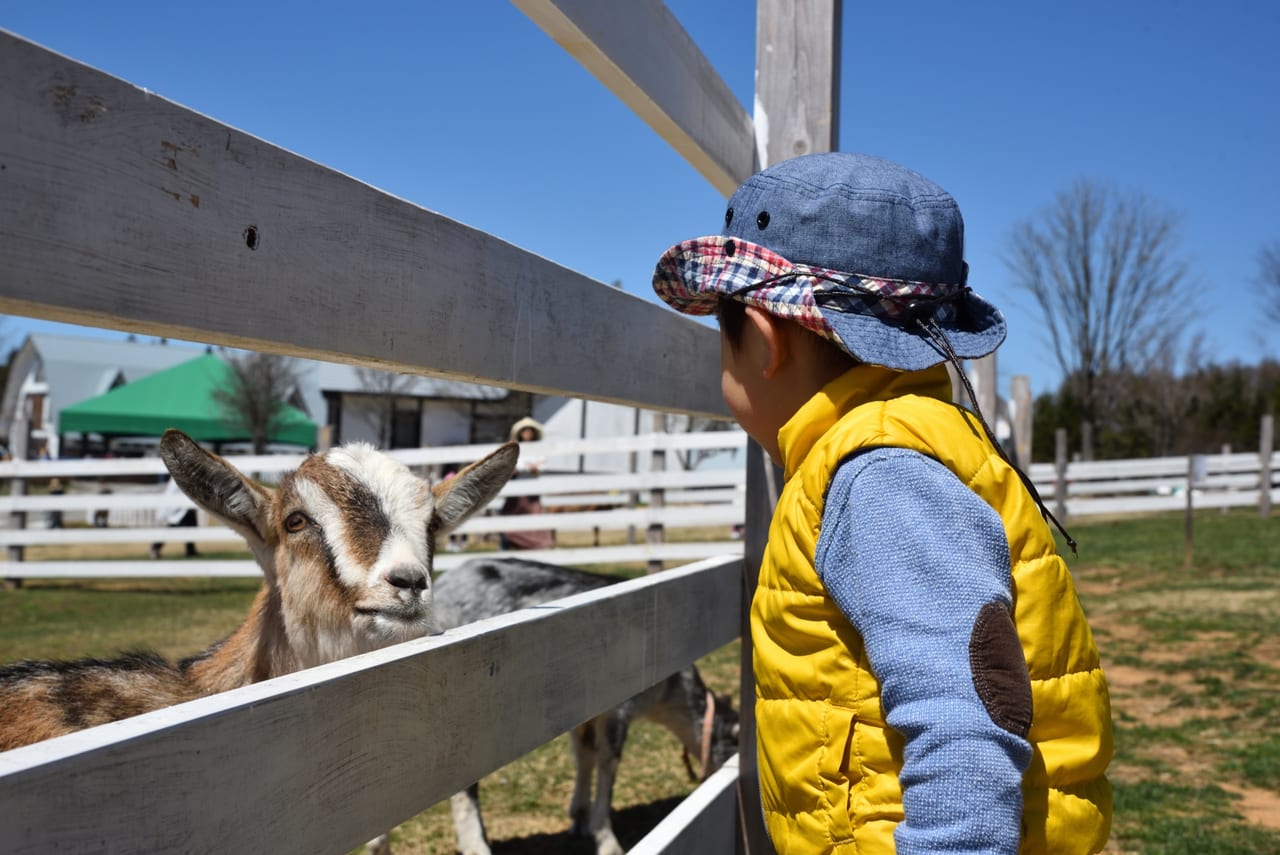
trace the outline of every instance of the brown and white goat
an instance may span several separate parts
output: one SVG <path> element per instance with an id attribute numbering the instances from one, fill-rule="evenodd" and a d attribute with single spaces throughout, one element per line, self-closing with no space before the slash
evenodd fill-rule
<path id="1" fill-rule="evenodd" d="M 437 630 L 432 600 L 432 563 L 435 542 L 493 499 L 514 471 L 519 448 L 511 442 L 434 488 L 392 458 L 360 443 L 309 456 L 273 490 L 246 477 L 227 461 L 206 451 L 182 432 L 170 430 L 161 439 L 160 454 L 172 476 L 188 497 L 243 536 L 264 574 L 264 583 L 244 622 L 229 637 L 174 665 L 152 654 L 133 654 L 120 659 L 61 662 L 24 662 L 0 668 L 0 750 L 5 750 L 417 638 Z"/>

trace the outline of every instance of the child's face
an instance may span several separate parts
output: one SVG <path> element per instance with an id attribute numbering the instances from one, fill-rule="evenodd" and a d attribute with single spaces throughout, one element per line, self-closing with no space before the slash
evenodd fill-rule
<path id="1" fill-rule="evenodd" d="M 758 373 L 750 370 L 751 359 L 744 342 L 739 342 L 736 348 L 722 329 L 721 337 L 722 394 L 731 412 L 744 431 L 756 441 L 767 446 L 776 442 L 773 431 L 763 424 L 758 407 L 752 405 L 754 396 L 760 394 Z"/>

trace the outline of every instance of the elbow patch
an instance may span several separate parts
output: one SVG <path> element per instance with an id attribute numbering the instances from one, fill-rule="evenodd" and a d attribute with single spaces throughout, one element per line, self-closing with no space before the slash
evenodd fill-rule
<path id="1" fill-rule="evenodd" d="M 969 646 L 969 657 L 972 676 L 977 693 L 993 722 L 1003 729 L 1025 739 L 1032 723 L 1032 699 L 1029 673 L 1022 647 L 1009 611 L 1002 603 L 990 602 L 981 609 L 974 624 Z"/>

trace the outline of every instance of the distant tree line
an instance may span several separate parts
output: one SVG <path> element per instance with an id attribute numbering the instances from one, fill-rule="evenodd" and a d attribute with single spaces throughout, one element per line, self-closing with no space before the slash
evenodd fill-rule
<path id="1" fill-rule="evenodd" d="M 1199 285 L 1182 251 L 1182 215 L 1136 189 L 1123 189 L 1109 182 L 1079 178 L 1043 207 L 1015 225 L 1005 243 L 1004 258 L 1012 287 L 1030 297 L 1063 380 L 1058 390 L 1037 397 L 1033 406 L 1032 458 L 1037 461 L 1054 460 L 1056 428 L 1067 429 L 1071 455 L 1095 460 L 1219 452 L 1228 443 L 1234 451 L 1257 450 L 1261 417 L 1280 411 L 1280 363 L 1268 357 L 1257 365 L 1213 364 L 1204 360 L 1205 340 L 1187 309 L 1196 305 Z M 1280 239 L 1264 246 L 1258 254 L 1256 284 L 1264 340 L 1274 340 L 1275 325 L 1280 322 Z"/>
<path id="2" fill-rule="evenodd" d="M 1227 444 L 1236 452 L 1257 451 L 1262 415 L 1280 413 L 1280 361 L 1266 359 L 1256 365 L 1208 364 L 1192 368 L 1178 376 L 1158 370 L 1141 373 L 1120 373 L 1104 377 L 1110 405 L 1092 413 L 1093 459 L 1117 459 L 1219 452 Z M 1081 452 L 1086 412 L 1077 391 L 1081 384 L 1073 378 L 1066 378 L 1056 392 L 1039 395 L 1033 405 L 1033 461 L 1042 462 L 1054 461 L 1056 428 L 1066 428 L 1072 455 Z"/>

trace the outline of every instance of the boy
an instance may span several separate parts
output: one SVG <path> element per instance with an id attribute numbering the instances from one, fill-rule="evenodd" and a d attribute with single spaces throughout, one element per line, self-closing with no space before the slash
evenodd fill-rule
<path id="1" fill-rule="evenodd" d="M 775 512 L 751 610 L 762 805 L 771 840 L 780 853 L 1098 852 L 1110 833 L 1111 793 L 1104 775 L 1112 750 L 1108 694 L 1094 642 L 1038 499 L 996 446 L 984 421 L 950 403 L 951 386 L 945 363 L 988 355 L 1005 339 L 1000 311 L 967 288 L 961 215 L 952 197 L 924 177 L 880 158 L 833 152 L 788 160 L 751 177 L 731 198 L 722 234 L 683 242 L 668 250 L 657 264 L 653 287 L 668 304 L 687 314 L 718 314 L 722 334 L 722 393 L 738 422 L 784 470 L 785 484 Z"/>

